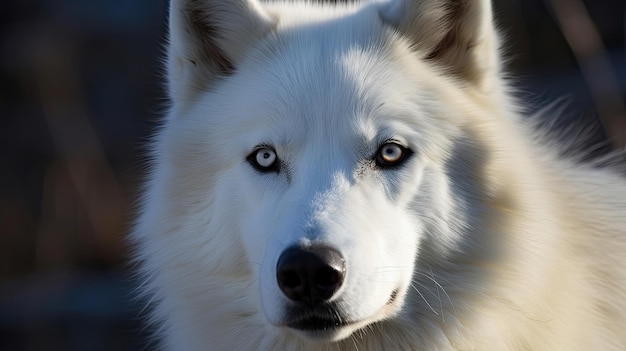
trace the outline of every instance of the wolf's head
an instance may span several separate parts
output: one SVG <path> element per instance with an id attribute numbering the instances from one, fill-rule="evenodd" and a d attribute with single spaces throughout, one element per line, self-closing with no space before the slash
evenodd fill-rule
<path id="1" fill-rule="evenodd" d="M 172 105 L 155 147 L 156 169 L 147 194 L 147 206 L 138 231 L 152 243 L 145 256 L 160 278 L 155 278 L 164 316 L 180 327 L 210 330 L 217 324 L 239 331 L 245 319 L 271 333 L 294 333 L 304 338 L 331 341 L 344 339 L 360 328 L 398 319 L 440 318 L 453 304 L 441 272 L 462 261 L 474 244 L 465 234 L 483 214 L 471 205 L 490 191 L 474 184 L 482 169 L 473 143 L 467 142 L 463 126 L 475 116 L 494 113 L 491 96 L 499 94 L 497 45 L 492 26 L 489 0 L 405 0 L 336 6 L 286 3 L 262 4 L 252 0 L 172 0 L 167 71 Z"/>

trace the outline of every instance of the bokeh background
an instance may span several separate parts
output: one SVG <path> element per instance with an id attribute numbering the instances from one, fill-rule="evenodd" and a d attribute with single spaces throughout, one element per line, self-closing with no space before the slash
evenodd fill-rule
<path id="1" fill-rule="evenodd" d="M 167 0 L 3 0 L 0 4 L 0 350 L 142 350 L 151 348 L 139 318 L 142 306 L 131 299 L 133 283 L 128 272 L 128 250 L 124 238 L 130 226 L 133 206 L 144 169 L 142 151 L 152 128 L 156 125 L 165 102 L 160 65 L 166 31 Z M 626 85 L 625 24 L 626 4 L 621 0 L 494 0 L 499 24 L 505 35 L 508 66 L 529 106 L 540 106 L 559 97 L 568 103 L 563 117 L 555 126 L 566 129 L 575 123 L 600 124 L 588 146 L 594 155 L 626 144 L 626 115 L 624 111 Z"/>

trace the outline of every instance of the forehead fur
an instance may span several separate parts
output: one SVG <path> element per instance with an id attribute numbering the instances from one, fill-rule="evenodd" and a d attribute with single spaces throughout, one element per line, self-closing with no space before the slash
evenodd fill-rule
<path id="1" fill-rule="evenodd" d="M 436 101 L 448 79 L 429 64 L 422 62 L 411 51 L 410 45 L 382 23 L 375 8 L 367 7 L 354 10 L 348 7 L 345 11 L 353 11 L 345 16 L 324 16 L 324 9 L 320 8 L 321 16 L 305 16 L 314 20 L 292 22 L 293 15 L 285 16 L 289 21 L 281 22 L 274 31 L 254 46 L 238 66 L 234 74 L 224 79 L 202 97 L 192 110 L 193 128 L 209 129 L 207 141 L 229 139 L 220 145 L 233 144 L 246 148 L 241 152 L 249 152 L 249 148 L 262 143 L 292 145 L 314 142 L 353 144 L 371 153 L 386 138 L 402 137 L 423 150 L 436 148 L 440 151 L 449 140 L 457 120 L 451 106 L 441 106 Z M 338 130 L 343 130 L 342 135 L 336 135 Z"/>

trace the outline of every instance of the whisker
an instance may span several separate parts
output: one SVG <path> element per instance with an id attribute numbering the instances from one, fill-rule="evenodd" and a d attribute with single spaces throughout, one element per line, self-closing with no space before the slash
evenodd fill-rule
<path id="1" fill-rule="evenodd" d="M 453 312 L 456 316 L 457 312 L 454 303 L 450 296 L 446 290 L 435 278 L 436 276 L 433 271 L 431 267 L 429 267 L 430 272 L 431 274 L 430 276 L 427 274 L 418 270 L 415 271 L 415 272 L 433 282 L 439 290 L 440 288 L 442 292 L 443 292 L 449 302 Z"/>
<path id="2" fill-rule="evenodd" d="M 417 287 L 412 283 L 411 286 L 422 298 L 426 304 L 435 315 L 439 316 L 439 313 L 432 307 L 428 301 Z"/>

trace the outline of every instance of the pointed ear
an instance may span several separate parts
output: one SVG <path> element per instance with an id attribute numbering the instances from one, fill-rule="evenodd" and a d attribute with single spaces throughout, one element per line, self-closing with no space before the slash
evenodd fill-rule
<path id="1" fill-rule="evenodd" d="M 423 55 L 423 59 L 430 60 L 442 66 L 446 72 L 487 90 L 499 71 L 498 40 L 497 35 L 493 27 L 491 4 L 490 0 L 396 0 L 384 4 L 380 11 L 381 18 L 388 24 L 397 29 L 399 33 L 408 39 L 416 50 Z"/>
<path id="2" fill-rule="evenodd" d="M 264 12 L 256 0 L 171 0 L 169 19 L 169 43 L 167 63 L 170 96 L 175 100 L 184 100 L 205 89 L 216 77 L 231 74 L 247 49 L 264 36 L 274 27 L 274 20 Z"/>

